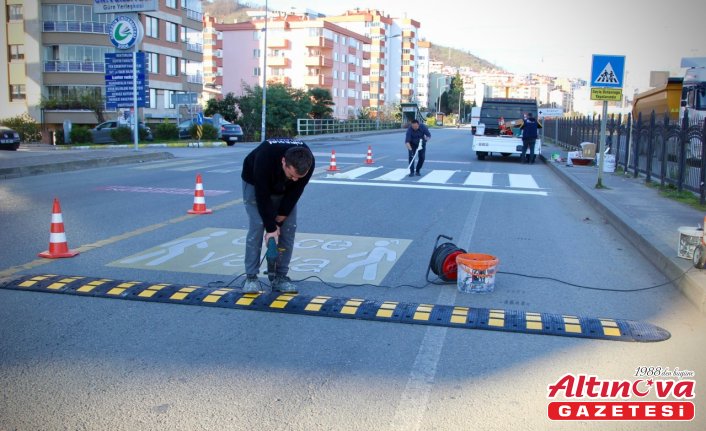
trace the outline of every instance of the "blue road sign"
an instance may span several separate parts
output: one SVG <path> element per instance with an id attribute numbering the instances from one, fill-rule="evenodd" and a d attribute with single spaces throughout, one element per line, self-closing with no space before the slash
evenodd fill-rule
<path id="1" fill-rule="evenodd" d="M 106 67 L 105 72 L 106 94 L 106 106 L 111 109 L 120 108 L 134 107 L 133 94 L 133 74 L 132 53 L 105 53 L 105 60 Z M 138 107 L 144 107 L 149 106 L 149 83 L 146 65 L 146 58 L 144 52 L 137 52 L 137 103 Z"/>
<path id="2" fill-rule="evenodd" d="M 199 112 L 197 115 L 196 124 L 199 125 L 203 125 L 203 114 Z"/>
<path id="3" fill-rule="evenodd" d="M 592 61 L 591 78 L 590 87 L 623 88 L 625 65 L 625 56 L 599 55 L 594 54 Z"/>

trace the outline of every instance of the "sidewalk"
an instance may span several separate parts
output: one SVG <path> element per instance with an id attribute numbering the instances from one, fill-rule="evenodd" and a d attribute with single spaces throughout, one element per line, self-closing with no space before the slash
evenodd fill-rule
<path id="1" fill-rule="evenodd" d="M 646 186 L 643 178 L 603 172 L 602 183 L 607 189 L 596 189 L 598 168 L 594 166 L 579 166 L 567 167 L 565 162 L 557 163 L 550 161 L 550 154 L 555 153 L 561 154 L 562 160 L 566 160 L 567 151 L 555 145 L 543 143 L 542 147 L 543 153 L 541 157 L 550 169 L 566 182 L 577 194 L 595 209 L 670 280 L 679 278 L 674 284 L 702 313 L 706 313 L 706 272 L 694 268 L 690 260 L 677 257 L 677 248 L 679 237 L 679 227 L 686 226 L 695 227 L 703 223 L 704 215 L 701 211 L 686 205 L 661 196 L 658 190 Z"/>

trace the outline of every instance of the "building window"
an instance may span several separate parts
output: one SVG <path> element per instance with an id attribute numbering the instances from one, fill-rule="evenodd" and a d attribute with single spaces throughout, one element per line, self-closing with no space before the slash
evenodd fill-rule
<path id="1" fill-rule="evenodd" d="M 180 59 L 180 73 L 182 74 L 186 74 L 187 72 L 187 63 L 186 59 L 182 59 L 184 58 Z"/>
<path id="2" fill-rule="evenodd" d="M 338 79 L 338 72 L 339 71 L 335 70 L 333 72 L 333 79 L 336 80 Z"/>
<path id="3" fill-rule="evenodd" d="M 171 76 L 176 76 L 177 74 L 177 58 L 175 57 L 169 56 L 165 56 L 166 58 L 166 75 Z"/>
<path id="4" fill-rule="evenodd" d="M 25 85 L 10 85 L 9 88 L 10 92 L 9 97 L 10 95 L 10 101 L 23 100 L 27 99 L 26 98 Z"/>
<path id="5" fill-rule="evenodd" d="M 157 93 L 156 89 L 150 87 L 149 92 L 149 98 L 150 98 L 148 107 L 152 109 L 156 109 L 157 107 Z"/>
<path id="6" fill-rule="evenodd" d="M 159 30 L 158 32 L 159 23 L 158 19 L 154 17 L 146 16 L 145 35 L 153 38 L 159 38 Z"/>
<path id="7" fill-rule="evenodd" d="M 167 109 L 174 109 L 175 105 L 171 103 L 171 98 L 172 94 L 175 94 L 175 92 L 171 90 L 164 90 L 164 107 Z"/>
<path id="8" fill-rule="evenodd" d="M 148 57 L 148 69 L 149 73 L 156 74 L 160 73 L 159 72 L 159 55 L 156 53 L 149 52 L 147 53 Z"/>
<path id="9" fill-rule="evenodd" d="M 166 0 L 166 6 L 170 8 L 176 9 L 177 7 L 177 1 L 175 0 Z"/>
<path id="10" fill-rule="evenodd" d="M 253 58 L 259 58 L 261 55 L 261 50 L 259 49 L 253 49 Z"/>
<path id="11" fill-rule="evenodd" d="M 23 5 L 19 4 L 13 4 L 7 6 L 7 17 L 8 21 L 12 21 L 21 20 L 23 19 Z"/>
<path id="12" fill-rule="evenodd" d="M 255 67 L 253 70 L 253 76 L 260 76 L 261 74 L 261 68 L 259 67 Z"/>
<path id="13" fill-rule="evenodd" d="M 169 42 L 177 42 L 177 25 L 173 23 L 167 21 L 166 26 L 166 40 Z"/>
<path id="14" fill-rule="evenodd" d="M 9 45 L 8 48 L 9 61 L 18 60 L 23 60 L 24 58 L 24 45 Z"/>

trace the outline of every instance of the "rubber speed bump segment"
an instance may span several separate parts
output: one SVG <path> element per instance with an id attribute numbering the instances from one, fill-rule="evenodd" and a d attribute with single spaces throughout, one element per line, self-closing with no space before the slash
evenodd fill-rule
<path id="1" fill-rule="evenodd" d="M 115 280 L 77 276 L 50 275 L 19 276 L 0 283 L 1 289 L 52 293 L 166 303 L 195 305 L 305 315 L 461 328 L 605 340 L 642 342 L 654 342 L 667 340 L 672 335 L 664 329 L 646 322 L 606 318 L 597 318 L 523 311 L 412 303 L 323 296 L 311 296 L 288 293 L 242 293 L 239 289 L 225 288 L 210 288 L 202 286 Z"/>

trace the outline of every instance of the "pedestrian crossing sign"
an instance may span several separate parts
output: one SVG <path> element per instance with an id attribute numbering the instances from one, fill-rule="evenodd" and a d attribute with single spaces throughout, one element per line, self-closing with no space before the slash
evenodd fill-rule
<path id="1" fill-rule="evenodd" d="M 625 56 L 599 55 L 593 55 L 591 74 L 591 87 L 616 88 L 622 88 L 623 84 L 625 65 Z"/>

